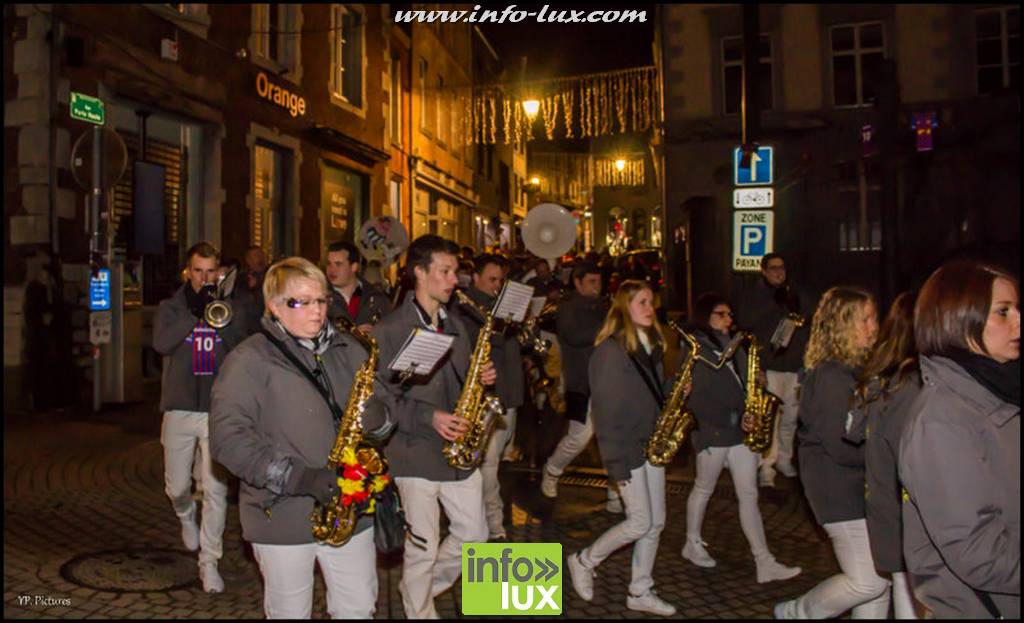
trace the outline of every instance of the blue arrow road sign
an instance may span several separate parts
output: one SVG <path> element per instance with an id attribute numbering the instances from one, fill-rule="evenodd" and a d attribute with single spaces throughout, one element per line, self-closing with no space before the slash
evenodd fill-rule
<path id="1" fill-rule="evenodd" d="M 91 311 L 101 311 L 110 310 L 111 306 L 110 270 L 106 268 L 101 268 L 96 275 L 90 278 L 90 293 L 89 306 Z"/>
<path id="2" fill-rule="evenodd" d="M 754 186 L 771 185 L 773 181 L 773 148 L 769 146 L 758 147 L 756 152 L 751 154 L 749 165 L 745 168 L 741 167 L 742 153 L 741 147 L 734 147 L 734 185 L 739 186 Z"/>

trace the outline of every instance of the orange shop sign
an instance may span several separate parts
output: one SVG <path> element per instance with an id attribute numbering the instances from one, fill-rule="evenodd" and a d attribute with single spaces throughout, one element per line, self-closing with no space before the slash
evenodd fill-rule
<path id="1" fill-rule="evenodd" d="M 265 72 L 258 72 L 256 79 L 256 88 L 258 96 L 289 111 L 290 115 L 294 117 L 305 114 L 306 110 L 306 103 L 304 98 L 285 89 L 271 83 Z"/>

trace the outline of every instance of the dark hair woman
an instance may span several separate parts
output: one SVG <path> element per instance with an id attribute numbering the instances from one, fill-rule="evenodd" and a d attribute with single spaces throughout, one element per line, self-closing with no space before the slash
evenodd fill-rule
<path id="1" fill-rule="evenodd" d="M 700 567 L 714 567 L 717 563 L 706 551 L 701 532 L 705 511 L 723 468 L 728 464 L 739 506 L 740 523 L 756 563 L 756 578 L 758 583 L 789 579 L 800 574 L 801 568 L 781 565 L 769 551 L 758 503 L 757 469 L 759 457 L 743 443 L 744 433 L 749 431 L 752 423 L 745 414 L 747 367 L 747 352 L 739 348 L 730 361 L 717 369 L 698 360 L 693 369 L 693 384 L 687 404 L 697 422 L 697 429 L 690 435 L 696 454 L 696 477 L 686 507 L 686 541 L 681 555 Z M 730 302 L 715 293 L 705 293 L 698 298 L 695 307 L 695 323 L 688 328 L 696 341 L 700 357 L 717 362 L 730 340 L 733 318 Z M 690 347 L 685 340 L 681 343 L 684 359 L 689 356 Z"/>
<path id="2" fill-rule="evenodd" d="M 872 556 L 877 572 L 892 575 L 892 600 L 895 619 L 915 619 L 916 615 L 903 560 L 900 486 L 898 476 L 898 454 L 901 433 L 910 407 L 920 391 L 921 383 L 914 337 L 913 316 L 916 293 L 904 292 L 895 299 L 880 330 L 878 338 L 857 381 L 853 418 L 845 438 L 855 444 L 864 444 L 866 519 Z"/>
<path id="3" fill-rule="evenodd" d="M 1020 322 L 1018 281 L 1008 273 L 976 262 L 957 261 L 940 267 L 924 284 L 915 307 L 915 335 L 924 387 L 908 413 L 900 445 L 899 475 L 907 494 L 903 506 L 904 551 L 914 593 L 935 618 L 1018 618 L 1020 614 Z"/>

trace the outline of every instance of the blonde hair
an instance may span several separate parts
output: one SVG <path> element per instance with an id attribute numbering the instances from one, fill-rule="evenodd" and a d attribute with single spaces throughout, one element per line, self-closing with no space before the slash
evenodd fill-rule
<path id="1" fill-rule="evenodd" d="M 855 287 L 840 286 L 829 289 L 822 298 L 813 317 L 811 332 L 808 345 L 804 357 L 804 366 L 809 371 L 822 361 L 834 361 L 856 367 L 863 363 L 870 349 L 861 348 L 857 342 L 856 320 L 858 312 L 868 303 L 874 304 L 874 297 L 865 290 Z"/>
<path id="2" fill-rule="evenodd" d="M 654 294 L 648 282 L 632 279 L 622 282 L 614 297 L 604 322 L 595 340 L 595 346 L 599 345 L 605 340 L 611 337 L 618 339 L 629 353 L 636 353 L 641 347 L 638 335 L 638 330 L 645 330 L 653 348 L 656 344 L 664 347 L 665 339 L 663 331 L 656 317 L 651 327 L 644 329 L 634 324 L 629 313 L 629 305 L 641 291 L 646 290 Z"/>
<path id="3" fill-rule="evenodd" d="M 265 309 L 263 314 L 269 317 L 271 313 L 269 306 L 271 300 L 283 296 L 289 283 L 298 278 L 303 278 L 311 280 L 318 284 L 324 292 L 328 292 L 327 280 L 323 272 L 315 265 L 305 258 L 294 256 L 279 261 L 272 265 L 267 271 L 264 279 L 263 290 Z"/>

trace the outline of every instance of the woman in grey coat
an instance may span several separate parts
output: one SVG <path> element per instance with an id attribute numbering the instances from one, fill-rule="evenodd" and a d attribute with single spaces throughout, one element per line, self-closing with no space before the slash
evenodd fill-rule
<path id="1" fill-rule="evenodd" d="M 909 412 L 900 447 L 899 474 L 907 493 L 903 506 L 904 552 L 914 594 L 936 618 L 1020 618 L 1020 322 L 1018 281 L 1006 272 L 979 264 L 960 261 L 942 266 L 924 284 L 915 307 L 915 334 L 924 386 Z"/>
<path id="2" fill-rule="evenodd" d="M 867 527 L 872 555 L 877 572 L 892 575 L 892 599 L 895 619 L 917 619 L 902 554 L 901 488 L 898 475 L 898 460 L 900 439 L 907 413 L 922 388 L 913 331 L 914 292 L 904 292 L 895 299 L 860 376 L 855 393 L 856 408 L 844 439 L 864 448 L 866 474 L 865 491 Z"/>
<path id="3" fill-rule="evenodd" d="M 851 618 L 886 618 L 889 582 L 877 575 L 870 549 L 865 518 L 864 483 L 864 450 L 842 439 L 847 422 L 852 418 L 851 410 L 858 371 L 874 342 L 878 327 L 873 296 L 859 288 L 835 286 L 825 293 L 815 313 L 804 363 L 807 374 L 802 384 L 798 433 L 801 483 L 815 518 L 829 536 L 841 572 L 825 580 L 797 599 L 775 604 L 774 616 L 781 619 L 832 618 L 852 609 Z"/>
<path id="4" fill-rule="evenodd" d="M 789 579 L 800 574 L 801 568 L 781 565 L 769 551 L 758 503 L 757 473 L 759 456 L 743 444 L 744 434 L 753 428 L 753 418 L 745 413 L 747 370 L 747 352 L 741 348 L 718 370 L 698 360 L 693 370 L 693 384 L 687 404 L 697 420 L 697 429 L 690 435 L 696 454 L 696 477 L 686 507 L 686 541 L 681 555 L 699 567 L 714 567 L 717 563 L 708 553 L 701 538 L 701 529 L 706 508 L 723 468 L 729 468 L 739 506 L 740 523 L 756 562 L 756 578 L 758 583 Z M 695 310 L 696 322 L 690 328 L 702 357 L 717 362 L 729 341 L 733 320 L 730 303 L 716 293 L 706 293 L 697 299 Z M 689 345 L 683 342 L 683 359 L 689 356 Z"/>
<path id="5" fill-rule="evenodd" d="M 644 449 L 656 425 L 665 396 L 662 359 L 665 341 L 655 314 L 652 289 L 645 281 L 627 280 L 620 287 L 595 342 L 596 347 L 589 363 L 592 417 L 599 448 L 609 480 L 617 482 L 626 517 L 599 537 L 588 547 L 568 557 L 567 565 L 575 592 L 586 601 L 592 600 L 594 569 L 620 547 L 633 543 L 632 576 L 627 603 L 629 609 L 665 616 L 675 615 L 676 608 L 658 597 L 653 588 L 652 572 L 665 519 L 665 468 L 647 462 Z"/>
<path id="6" fill-rule="evenodd" d="M 263 286 L 267 310 L 262 320 L 262 332 L 248 338 L 230 354 L 213 388 L 210 426 L 212 457 L 241 479 L 239 512 L 244 538 L 251 543 L 264 580 L 264 607 L 267 618 L 310 618 L 315 566 L 319 562 L 327 588 L 327 609 L 332 618 L 373 618 L 377 592 L 376 554 L 372 514 L 359 518 L 350 540 L 338 547 L 314 541 L 310 517 L 315 503 L 330 504 L 339 494 L 339 472 L 326 462 L 337 435 L 335 415 L 345 408 L 355 373 L 367 361 L 367 350 L 347 333 L 339 333 L 327 319 L 327 282 L 322 272 L 306 259 L 295 257 L 280 261 L 268 270 Z M 378 383 L 361 416 L 364 434 L 382 438 L 391 428 L 386 390 Z M 344 491 L 356 500 L 362 492 Z"/>

